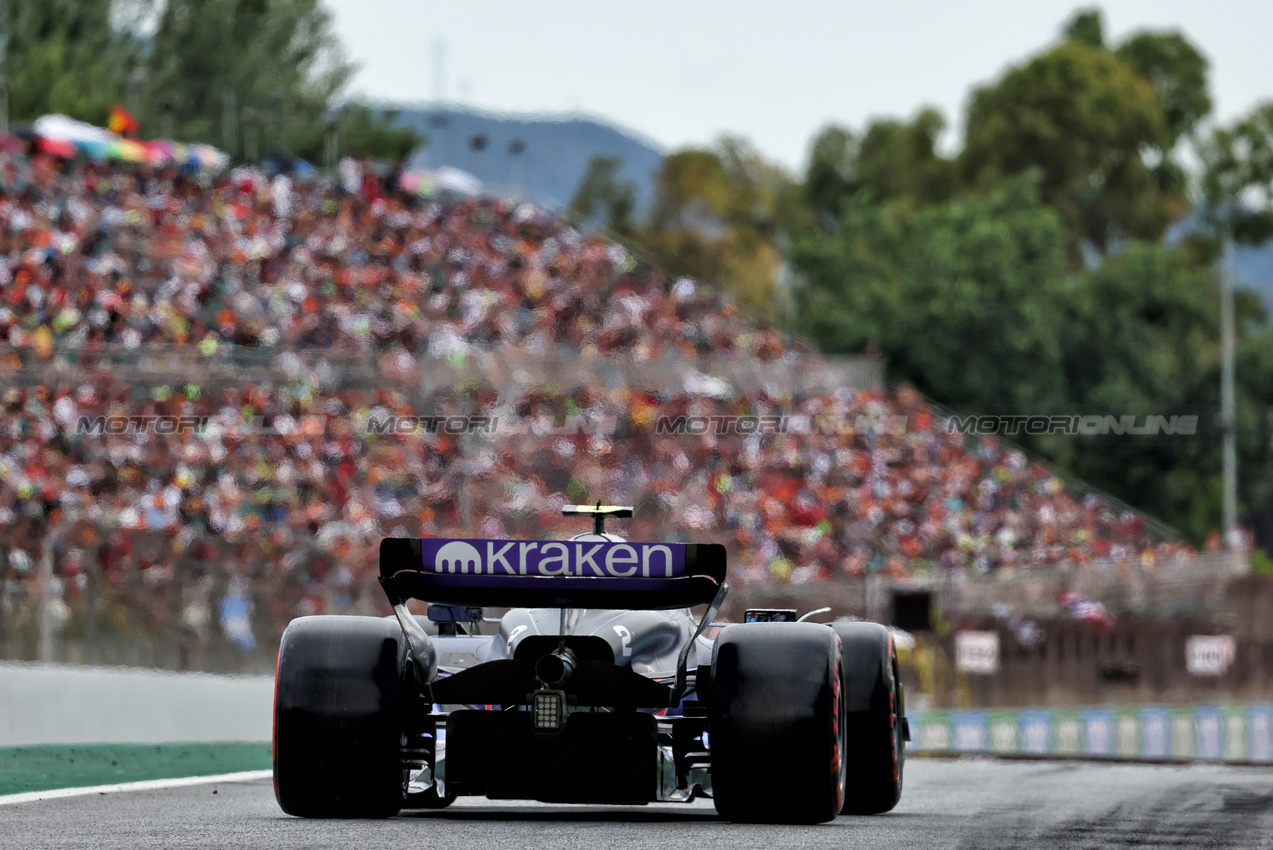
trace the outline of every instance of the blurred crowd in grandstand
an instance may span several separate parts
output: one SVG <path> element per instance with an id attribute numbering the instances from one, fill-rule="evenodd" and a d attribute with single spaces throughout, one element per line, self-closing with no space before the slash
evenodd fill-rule
<path id="1" fill-rule="evenodd" d="M 0 381 L 0 552 L 7 626 L 33 616 L 42 558 L 51 557 L 65 623 L 98 616 L 107 627 L 126 628 L 131 617 L 205 641 L 225 634 L 245 652 L 275 637 L 293 616 L 324 612 L 382 613 L 386 607 L 374 577 L 381 536 L 541 536 L 565 533 L 560 505 L 597 498 L 638 507 L 625 531 L 635 539 L 706 539 L 726 541 L 739 583 L 798 583 L 877 574 L 902 578 L 931 569 L 956 574 L 1136 562 L 1147 567 L 1192 555 L 1189 547 L 1163 540 L 1135 513 L 1071 488 L 1045 465 L 988 437 L 974 443 L 949 432 L 915 392 L 849 388 L 809 391 L 799 387 L 637 386 L 614 381 L 544 383 L 509 374 L 440 385 L 410 378 L 410 365 L 434 359 L 453 364 L 497 350 L 518 357 L 608 355 L 641 362 L 672 358 L 798 362 L 813 357 L 798 340 L 747 324 L 739 313 L 690 280 L 670 281 L 620 247 L 578 232 L 542 209 L 492 200 L 415 198 L 365 174 L 335 187 L 239 167 L 209 185 L 166 171 L 9 153 L 0 159 L 0 370 L 18 373 L 72 350 L 82 366 L 63 383 Z M 213 364 L 244 350 L 277 354 L 304 349 L 392 357 L 404 375 L 386 369 L 378 386 L 349 387 L 313 368 L 243 374 L 239 382 L 144 380 L 112 370 L 112 355 L 161 342 Z M 786 433 L 660 433 L 659 417 L 786 416 Z M 384 434 L 367 423 L 389 416 L 497 416 L 493 431 Z M 80 422 L 109 415 L 203 417 L 199 427 L 165 434 L 150 426 L 93 432 Z"/>
<path id="2" fill-rule="evenodd" d="M 599 237 L 585 238 L 547 213 L 528 205 L 427 203 L 394 190 L 395 174 L 382 182 L 357 164 L 347 192 L 240 167 L 209 188 L 171 168 L 154 173 L 86 162 L 63 167 L 51 157 L 4 155 L 0 213 L 0 281 L 0 337 L 16 349 L 48 354 L 54 347 L 165 342 L 210 346 L 262 346 L 286 348 L 390 349 L 437 355 L 524 341 L 532 351 L 563 344 L 644 359 L 672 349 L 773 359 L 785 350 L 779 334 L 748 328 L 737 312 L 684 286 L 667 291 L 652 268 L 637 265 Z"/>

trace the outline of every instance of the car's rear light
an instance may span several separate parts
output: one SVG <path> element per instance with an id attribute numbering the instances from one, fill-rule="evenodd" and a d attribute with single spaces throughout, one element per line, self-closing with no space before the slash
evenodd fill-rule
<path id="1" fill-rule="evenodd" d="M 558 731 L 564 725 L 566 712 L 565 695 L 563 691 L 547 690 L 541 690 L 534 693 L 532 703 L 533 726 L 536 731 Z"/>

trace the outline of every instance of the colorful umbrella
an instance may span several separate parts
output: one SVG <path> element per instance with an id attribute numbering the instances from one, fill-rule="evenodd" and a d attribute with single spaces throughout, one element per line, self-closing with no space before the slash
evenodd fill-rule
<path id="1" fill-rule="evenodd" d="M 217 149 L 204 144 L 193 144 L 188 147 L 191 156 L 196 159 L 199 165 L 204 168 L 218 170 L 225 167 L 228 163 L 228 155 Z"/>
<path id="2" fill-rule="evenodd" d="M 125 139 L 121 139 L 118 143 L 118 158 L 124 161 L 138 163 L 145 162 L 147 157 L 147 150 L 144 144 L 133 140 Z"/>
<path id="3" fill-rule="evenodd" d="M 68 140 L 43 137 L 39 141 L 39 149 L 43 152 L 55 156 L 66 158 L 73 158 L 77 152 L 76 144 Z"/>
<path id="4" fill-rule="evenodd" d="M 108 153 L 113 143 L 105 140 L 81 141 L 78 146 L 80 151 L 89 157 L 95 160 L 102 160 L 108 158 Z"/>
<path id="5" fill-rule="evenodd" d="M 171 156 L 172 144 L 165 140 L 153 140 L 144 143 L 145 149 L 145 159 L 146 163 L 152 166 L 159 166 L 167 164 L 171 161 Z"/>

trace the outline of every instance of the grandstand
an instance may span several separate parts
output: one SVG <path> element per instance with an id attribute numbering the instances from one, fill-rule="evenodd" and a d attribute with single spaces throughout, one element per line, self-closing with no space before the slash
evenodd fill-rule
<path id="1" fill-rule="evenodd" d="M 910 389 L 887 390 L 881 364 L 868 358 L 831 361 L 772 328 L 750 326 L 733 306 L 693 280 L 672 280 L 601 235 L 585 235 L 544 209 L 495 199 L 414 197 L 369 180 L 356 193 L 240 167 L 211 182 L 191 179 L 178 171 L 13 153 L 0 156 L 0 363 L 8 376 L 0 394 L 0 561 L 3 571 L 2 656 L 217 669 L 271 668 L 277 638 L 291 617 L 314 613 L 381 613 L 385 605 L 374 578 L 375 549 L 382 536 L 539 536 L 554 533 L 561 504 L 601 497 L 638 507 L 632 537 L 725 541 L 741 592 L 943 576 L 1105 570 L 1132 562 L 1143 570 L 1193 554 L 1144 517 L 1074 483 L 1009 444 L 946 433 L 941 412 Z M 389 417 L 470 417 L 495 427 L 385 432 Z M 731 416 L 781 422 L 777 428 L 730 432 Z M 713 423 L 698 432 L 659 426 L 679 419 Z M 111 431 L 111 417 L 139 418 Z"/>

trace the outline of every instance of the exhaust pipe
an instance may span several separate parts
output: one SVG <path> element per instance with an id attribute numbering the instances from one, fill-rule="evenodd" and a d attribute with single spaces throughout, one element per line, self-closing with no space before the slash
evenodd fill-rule
<path id="1" fill-rule="evenodd" d="M 541 683 L 550 687 L 560 687 L 565 685 L 569 680 L 578 662 L 577 658 L 571 649 L 564 647 L 539 658 L 535 666 L 536 676 Z"/>

